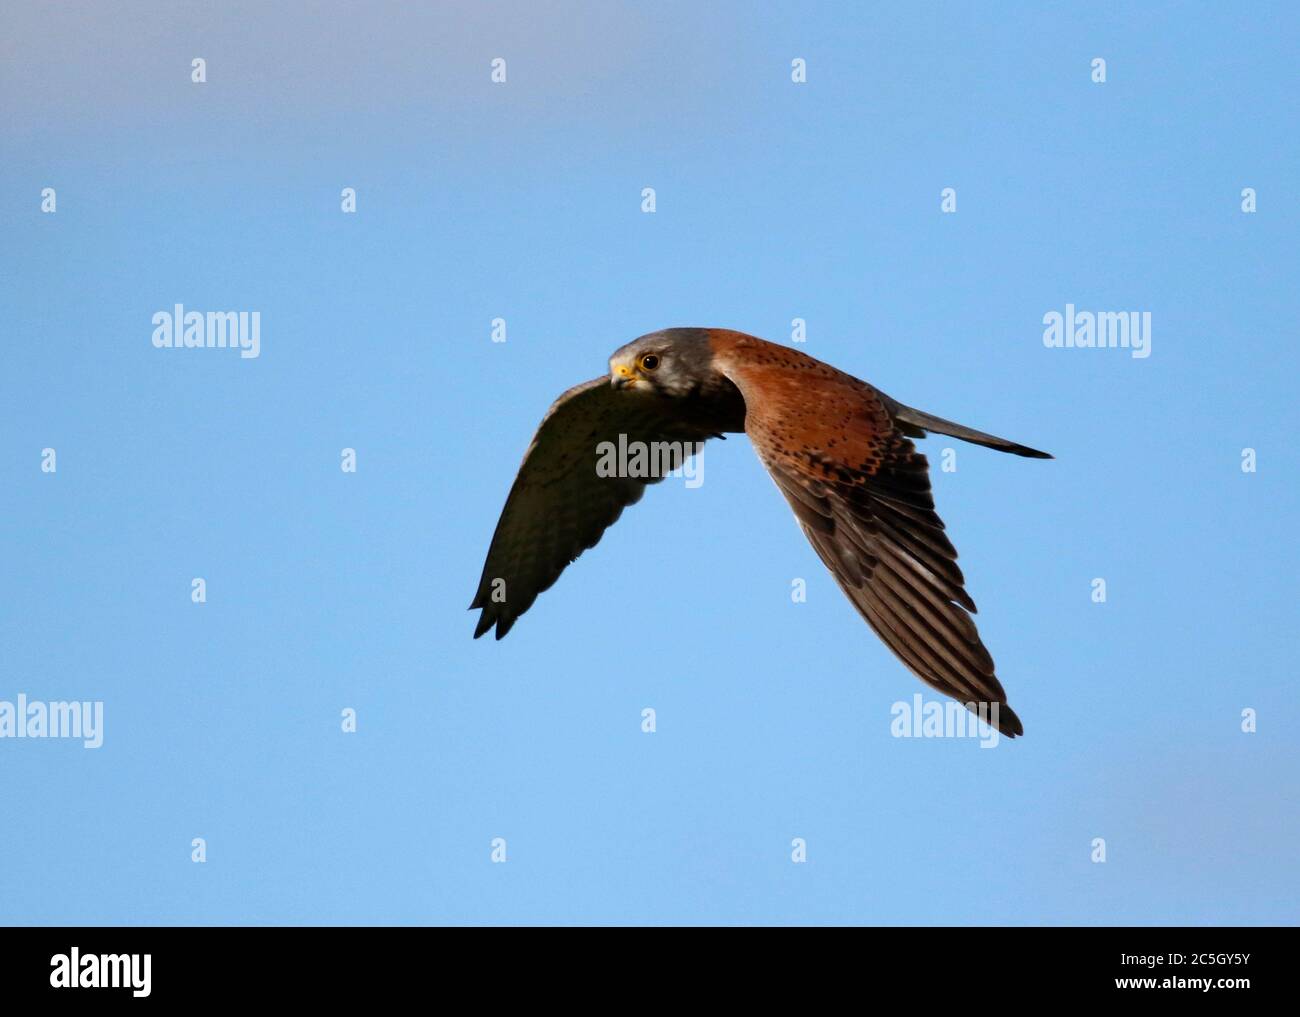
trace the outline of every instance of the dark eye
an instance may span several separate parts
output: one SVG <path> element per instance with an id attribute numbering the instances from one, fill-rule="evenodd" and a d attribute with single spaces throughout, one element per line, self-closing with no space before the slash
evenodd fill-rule
<path id="1" fill-rule="evenodd" d="M 653 371 L 659 366 L 660 360 L 658 356 L 654 354 L 646 354 L 641 358 L 640 365 L 644 371 Z"/>

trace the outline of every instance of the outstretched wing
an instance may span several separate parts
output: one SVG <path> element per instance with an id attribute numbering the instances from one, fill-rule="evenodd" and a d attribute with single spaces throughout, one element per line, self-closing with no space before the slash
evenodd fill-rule
<path id="1" fill-rule="evenodd" d="M 684 443 L 704 440 L 708 435 L 666 416 L 663 401 L 613 391 L 607 375 L 576 386 L 563 393 L 546 413 L 525 455 L 496 528 L 471 610 L 482 609 L 475 631 L 475 639 L 495 625 L 497 639 L 504 637 L 516 621 L 583 551 L 595 545 L 627 506 L 640 500 L 648 484 L 658 482 L 691 451 Z M 648 451 L 641 463 L 647 473 L 640 477 L 601 474 L 597 467 L 611 464 L 609 442 L 613 449 L 635 449 L 638 442 Z"/>
<path id="2" fill-rule="evenodd" d="M 934 507 L 926 459 L 896 424 L 885 398 L 868 384 L 787 348 L 765 343 L 738 345 L 718 357 L 718 367 L 738 386 L 746 402 L 746 429 L 764 465 L 789 502 L 805 534 L 846 595 L 875 632 L 912 672 L 937 690 L 965 704 L 998 704 L 996 723 L 1010 737 L 1023 732 L 970 615 L 976 610 L 956 561 L 957 554 Z"/>

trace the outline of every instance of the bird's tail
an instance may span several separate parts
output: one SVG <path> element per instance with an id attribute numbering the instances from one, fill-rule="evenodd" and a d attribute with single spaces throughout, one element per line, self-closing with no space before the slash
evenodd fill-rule
<path id="1" fill-rule="evenodd" d="M 1045 459 L 1052 459 L 1053 455 L 990 434 L 973 429 L 890 400 L 891 408 L 895 421 L 905 433 L 912 437 L 925 437 L 927 430 L 951 436 L 1000 451 L 1026 457 Z"/>

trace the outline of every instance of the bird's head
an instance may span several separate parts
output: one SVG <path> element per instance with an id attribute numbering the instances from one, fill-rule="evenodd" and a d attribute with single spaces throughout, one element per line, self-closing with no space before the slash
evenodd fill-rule
<path id="1" fill-rule="evenodd" d="M 665 330 L 644 335 L 618 349 L 610 358 L 610 382 L 615 389 L 670 398 L 683 398 L 704 388 L 713 376 L 711 364 L 712 355 L 705 329 L 680 328 Z"/>

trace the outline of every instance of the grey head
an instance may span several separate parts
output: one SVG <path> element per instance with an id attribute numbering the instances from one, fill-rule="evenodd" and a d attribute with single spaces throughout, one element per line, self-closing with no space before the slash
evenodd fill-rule
<path id="1" fill-rule="evenodd" d="M 710 342 L 710 330 L 702 328 L 669 328 L 644 335 L 621 347 L 612 354 L 609 361 L 611 383 L 616 389 L 648 391 L 669 398 L 681 398 L 709 393 L 720 386 L 723 381 L 712 368 L 713 353 Z"/>

